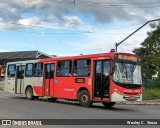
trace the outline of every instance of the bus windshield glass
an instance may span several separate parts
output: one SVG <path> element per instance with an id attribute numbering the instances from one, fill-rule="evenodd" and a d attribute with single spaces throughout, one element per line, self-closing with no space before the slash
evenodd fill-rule
<path id="1" fill-rule="evenodd" d="M 122 62 L 115 62 L 115 67 L 113 75 L 113 80 L 118 83 L 127 84 L 136 84 L 141 85 L 142 83 L 141 70 L 141 66 L 135 63 L 131 63 L 127 62 L 125 64 L 125 61 L 120 61 Z"/>

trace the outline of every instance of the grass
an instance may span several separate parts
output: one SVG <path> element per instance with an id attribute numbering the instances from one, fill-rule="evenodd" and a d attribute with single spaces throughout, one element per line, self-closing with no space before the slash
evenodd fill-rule
<path id="1" fill-rule="evenodd" d="M 154 88 L 156 89 L 147 89 L 143 91 L 143 100 L 147 100 L 156 99 L 160 99 L 160 89 L 158 88 Z"/>

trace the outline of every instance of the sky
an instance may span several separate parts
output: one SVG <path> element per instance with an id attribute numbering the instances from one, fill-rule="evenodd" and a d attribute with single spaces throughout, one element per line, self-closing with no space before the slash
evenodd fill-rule
<path id="1" fill-rule="evenodd" d="M 160 18 L 160 0 L 93 0 L 0 0 L 0 52 L 19 51 L 25 51 L 38 50 L 51 55 L 63 56 L 72 55 L 87 54 L 107 52 L 115 48 L 115 44 L 118 43 L 142 25 L 147 21 Z M 148 24 L 124 42 L 118 47 L 118 51 L 123 52 L 132 52 L 136 48 L 140 47 L 140 45 L 147 36 L 147 31 L 151 31 L 149 25 Z"/>

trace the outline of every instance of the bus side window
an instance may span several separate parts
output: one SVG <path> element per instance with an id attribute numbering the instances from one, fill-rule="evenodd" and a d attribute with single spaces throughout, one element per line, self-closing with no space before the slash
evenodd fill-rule
<path id="1" fill-rule="evenodd" d="M 34 71 L 35 77 L 41 77 L 42 76 L 42 72 L 43 64 L 41 63 L 35 63 L 35 73 Z"/>
<path id="2" fill-rule="evenodd" d="M 82 59 L 80 60 L 75 60 L 74 63 L 74 67 L 73 71 L 77 71 L 76 72 L 76 74 L 73 72 L 73 76 L 79 76 L 86 77 L 90 75 L 90 60 L 88 59 Z"/>
<path id="3" fill-rule="evenodd" d="M 34 64 L 33 63 L 29 63 L 27 64 L 26 65 L 26 69 L 25 76 L 28 77 L 33 77 L 33 72 Z"/>
<path id="4" fill-rule="evenodd" d="M 24 78 L 24 74 L 25 66 L 23 65 L 19 65 L 21 66 L 17 66 L 17 78 L 19 79 L 23 79 Z"/>
<path id="5" fill-rule="evenodd" d="M 57 76 L 71 76 L 71 72 L 72 62 L 70 61 L 58 61 L 57 66 L 57 74 L 56 72 Z"/>
<path id="6" fill-rule="evenodd" d="M 8 73 L 7 71 L 8 77 L 15 77 L 16 70 L 15 72 L 16 68 L 17 67 L 13 64 L 9 65 L 8 66 Z"/>

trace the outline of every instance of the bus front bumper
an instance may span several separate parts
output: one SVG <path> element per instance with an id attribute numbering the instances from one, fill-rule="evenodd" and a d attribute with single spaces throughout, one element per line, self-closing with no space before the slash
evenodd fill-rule
<path id="1" fill-rule="evenodd" d="M 111 101 L 114 102 L 127 101 L 142 101 L 142 94 L 138 96 L 137 95 L 135 96 L 124 96 L 116 92 L 114 92 L 111 96 Z"/>

